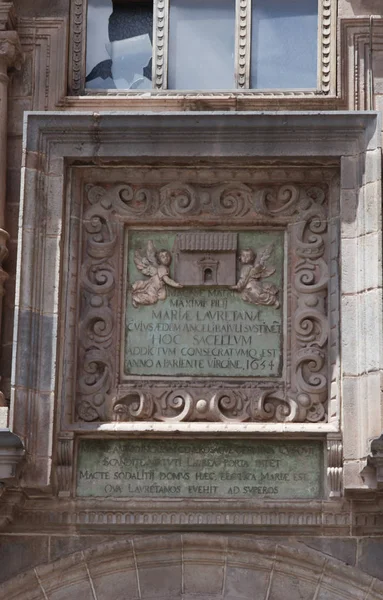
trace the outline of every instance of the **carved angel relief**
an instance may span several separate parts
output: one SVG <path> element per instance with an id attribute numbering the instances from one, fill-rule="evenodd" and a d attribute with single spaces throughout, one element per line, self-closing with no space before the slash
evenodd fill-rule
<path id="1" fill-rule="evenodd" d="M 263 283 L 261 280 L 270 276 L 275 273 L 276 268 L 267 266 L 266 262 L 270 257 L 274 249 L 274 245 L 269 245 L 260 252 L 258 259 L 256 253 L 250 248 L 242 250 L 240 254 L 240 261 L 243 266 L 241 267 L 240 278 L 236 285 L 231 287 L 231 289 L 240 291 L 242 300 L 252 304 L 280 307 L 280 303 L 277 297 L 279 293 L 278 287 L 270 283 Z"/>
<path id="2" fill-rule="evenodd" d="M 166 285 L 176 288 L 184 287 L 169 277 L 169 269 L 172 259 L 171 253 L 164 249 L 157 251 L 152 241 L 150 239 L 147 244 L 146 255 L 145 257 L 137 249 L 134 254 L 134 260 L 136 268 L 151 279 L 145 280 L 139 280 L 133 283 L 132 288 L 132 305 L 136 308 L 140 305 L 151 305 L 155 304 L 160 300 L 166 300 Z"/>
<path id="3" fill-rule="evenodd" d="M 157 251 L 152 240 L 147 242 L 146 255 L 141 254 L 141 250 L 136 250 L 134 254 L 134 261 L 138 270 L 151 279 L 147 280 L 138 280 L 132 284 L 132 304 L 136 308 L 140 305 L 154 305 L 160 300 L 166 300 L 166 284 L 176 289 L 185 287 L 169 277 L 169 268 L 172 261 L 172 255 L 168 250 L 164 249 Z M 242 250 L 240 254 L 240 261 L 242 265 L 239 279 L 236 285 L 229 288 L 239 292 L 242 300 L 248 303 L 259 305 L 281 307 L 278 299 L 279 289 L 273 284 L 260 281 L 274 274 L 276 269 L 266 264 L 274 249 L 274 245 L 270 244 L 259 252 L 259 258 L 255 251 L 250 248 Z M 200 268 L 203 262 L 203 276 L 200 284 L 207 284 L 220 285 L 212 268 L 212 264 L 217 267 L 220 263 L 212 259 L 209 254 L 195 261 Z M 211 275 L 209 279 L 205 276 L 207 272 Z M 202 233 L 200 237 L 209 235 Z"/>

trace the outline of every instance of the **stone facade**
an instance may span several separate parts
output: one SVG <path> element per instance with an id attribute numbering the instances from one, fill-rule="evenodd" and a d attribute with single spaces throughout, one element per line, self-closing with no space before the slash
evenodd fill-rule
<path id="1" fill-rule="evenodd" d="M 163 32 L 155 30 L 156 89 L 151 93 L 84 93 L 84 52 L 86 36 L 86 2 L 82 0 L 0 2 L 0 294 L 2 298 L 0 429 L 0 598 L 65 600 L 79 595 L 94 600 L 133 598 L 262 598 L 266 600 L 351 598 L 373 600 L 383 599 L 382 392 L 382 265 L 381 162 L 383 89 L 383 10 L 378 0 L 324 0 L 320 2 L 320 93 L 247 91 L 249 74 L 246 65 L 250 19 L 248 1 L 238 2 L 242 34 L 236 45 L 238 90 L 228 93 L 179 93 L 163 89 L 167 63 L 162 54 Z M 237 286 L 243 271 L 232 272 L 242 249 L 261 255 L 270 280 L 268 297 L 243 296 L 250 310 L 261 308 L 283 332 L 278 352 L 282 366 L 264 376 L 221 378 L 218 371 L 203 377 L 193 362 L 195 374 L 128 371 L 123 355 L 130 342 L 125 323 L 138 322 L 149 304 L 161 307 L 158 289 L 142 283 L 157 275 L 161 264 L 148 243 L 174 255 L 162 274 L 192 287 L 200 284 Z M 266 444 L 320 445 L 322 459 L 316 476 L 321 492 L 289 494 L 231 498 L 214 492 L 185 498 L 164 494 L 126 497 L 114 483 L 106 494 L 93 494 L 86 480 L 79 486 L 82 442 L 168 440 L 176 443 L 197 440 L 199 445 L 229 439 Z M 134 306 L 131 289 L 150 290 L 150 303 L 138 295 Z M 200 265 L 189 281 L 182 270 L 195 261 Z M 166 17 L 166 2 L 158 1 L 157 10 Z M 232 291 L 233 303 L 240 301 L 241 288 Z"/>

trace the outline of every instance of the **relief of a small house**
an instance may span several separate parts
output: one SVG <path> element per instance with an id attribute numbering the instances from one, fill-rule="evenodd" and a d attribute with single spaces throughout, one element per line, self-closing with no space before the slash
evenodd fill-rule
<path id="1" fill-rule="evenodd" d="M 226 286 L 235 285 L 236 277 L 237 233 L 229 232 L 185 232 L 177 235 L 174 251 L 175 263 L 175 277 L 181 284 L 189 286 Z"/>

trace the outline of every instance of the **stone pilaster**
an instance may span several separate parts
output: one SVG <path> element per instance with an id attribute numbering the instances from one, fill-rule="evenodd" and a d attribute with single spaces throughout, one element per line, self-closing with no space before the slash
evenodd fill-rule
<path id="1" fill-rule="evenodd" d="M 4 294 L 4 283 L 8 276 L 3 267 L 3 263 L 8 254 L 7 243 L 9 236 L 5 229 L 6 181 L 7 153 L 8 98 L 8 86 L 9 82 L 8 73 L 9 69 L 14 68 L 20 68 L 22 60 L 22 53 L 18 33 L 13 29 L 16 24 L 16 19 L 14 9 L 12 3 L 2 2 L 0 5 L 0 316 L 2 311 L 2 297 Z M 5 418 L 1 413 L 1 407 L 7 406 L 3 395 L 0 391 L 0 417 L 3 427 Z M 0 333 L 1 331 L 1 318 L 0 320 Z"/>

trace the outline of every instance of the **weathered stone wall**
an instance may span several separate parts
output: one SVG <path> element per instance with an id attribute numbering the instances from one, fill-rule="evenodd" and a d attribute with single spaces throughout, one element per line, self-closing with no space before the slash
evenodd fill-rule
<path id="1" fill-rule="evenodd" d="M 202 538 L 201 545 L 211 547 L 214 555 L 219 555 L 217 568 L 209 570 L 211 557 L 203 555 L 198 568 L 194 565 L 190 585 L 183 583 L 178 573 L 171 569 L 158 579 L 158 571 L 182 563 L 179 542 L 165 535 L 161 542 L 153 542 L 154 562 L 148 575 L 138 579 L 143 587 L 138 592 L 130 577 L 119 590 L 120 575 L 111 575 L 109 582 L 97 580 L 98 553 L 103 553 L 104 545 L 125 539 L 130 544 L 130 529 L 141 529 L 136 538 L 138 562 L 145 561 L 145 550 L 140 547 L 152 529 L 141 528 L 140 517 L 124 517 L 124 527 L 109 526 L 107 510 L 99 517 L 87 516 L 73 523 L 70 510 L 51 525 L 39 525 L 39 516 L 28 526 L 21 512 L 36 500 L 36 489 L 28 499 L 28 489 L 21 495 L 13 489 L 3 493 L 0 515 L 3 531 L 0 536 L 0 581 L 4 582 L 23 573 L 32 593 L 26 597 L 19 579 L 3 589 L 4 597 L 47 599 L 66 598 L 79 593 L 94 599 L 112 598 L 110 590 L 115 588 L 116 598 L 124 597 L 126 584 L 131 591 L 126 597 L 149 597 L 161 591 L 168 598 L 187 597 L 188 593 L 213 598 L 253 597 L 254 590 L 269 600 L 293 597 L 299 592 L 307 599 L 354 597 L 350 595 L 359 578 L 360 588 L 354 598 L 377 599 L 382 597 L 383 567 L 383 511 L 380 492 L 368 492 L 368 467 L 361 476 L 358 461 L 360 456 L 366 456 L 370 439 L 381 430 L 379 409 L 362 411 L 357 399 L 362 395 L 367 401 L 378 396 L 381 385 L 379 371 L 369 374 L 369 351 L 374 350 L 367 344 L 350 347 L 349 364 L 355 363 L 355 370 L 346 373 L 344 393 L 355 400 L 355 410 L 344 413 L 343 422 L 346 446 L 346 485 L 359 481 L 359 494 L 340 500 L 330 517 L 329 507 L 316 506 L 312 516 L 299 518 L 299 506 L 287 510 L 286 524 L 280 513 L 275 527 L 271 507 L 263 525 L 258 523 L 252 536 L 255 546 L 251 551 L 261 560 L 261 555 L 271 557 L 259 576 L 243 566 L 243 556 L 234 569 L 222 548 L 231 543 L 219 535 Z M 19 207 L 22 155 L 23 112 L 53 110 L 141 110 L 147 107 L 144 101 L 121 99 L 99 100 L 65 99 L 67 75 L 67 52 L 69 33 L 69 0 L 14 0 L 19 21 L 17 28 L 24 54 L 22 69 L 10 71 L 7 167 L 7 195 L 5 228 L 9 234 L 8 256 L 3 266 L 8 273 L 3 309 L 1 366 L 1 386 L 8 402 L 10 398 Z M 383 109 L 383 10 L 381 0 L 338 0 L 338 19 L 341 39 L 338 65 L 343 67 L 338 77 L 339 101 L 332 108 L 342 110 Z M 380 195 L 380 173 L 367 173 L 362 178 L 359 196 L 354 192 L 358 158 L 349 159 L 341 200 L 349 212 L 342 224 L 349 253 L 343 256 L 342 284 L 350 299 L 345 305 L 342 327 L 346 328 L 358 319 L 363 301 L 372 294 L 368 277 L 349 268 L 356 246 L 366 245 L 363 268 L 368 271 L 370 262 L 381 252 L 380 231 L 375 201 Z M 195 522 L 181 527 L 186 531 L 195 529 L 195 538 L 210 527 L 207 519 L 194 514 Z M 120 557 L 119 550 L 108 555 L 101 571 L 115 573 Z M 308 555 L 310 564 L 307 586 L 303 592 L 296 582 L 305 575 L 298 569 Z M 230 526 L 245 541 L 253 529 L 239 518 L 239 524 Z M 67 573 L 68 591 L 57 591 L 59 575 L 53 575 L 49 569 Z M 175 529 L 171 517 L 151 526 L 164 532 Z M 334 594 L 329 596 L 326 580 L 336 581 L 335 569 L 341 573 L 339 588 L 333 582 Z M 201 104 L 187 101 L 182 106 L 169 102 L 170 108 L 201 109 Z M 299 103 L 285 100 L 276 107 L 282 110 L 302 108 Z M 360 208 L 363 204 L 372 221 L 361 223 Z M 372 68 L 367 66 L 365 57 L 372 42 Z M 297 554 L 297 566 L 292 568 L 289 561 L 290 551 Z M 32 511 L 44 513 L 44 501 L 41 506 L 33 505 Z M 60 502 L 50 504 L 50 510 L 60 512 Z M 77 575 L 69 570 L 77 562 L 80 566 Z M 367 82 L 370 73 L 373 93 L 369 94 Z M 293 549 L 280 554 L 276 545 Z M 359 332 L 362 339 L 365 324 L 358 322 Z M 102 501 L 95 500 L 94 511 L 102 506 Z M 375 328 L 377 321 L 371 318 L 369 327 Z M 52 564 L 67 557 L 68 563 Z M 173 556 L 164 552 L 175 547 Z M 314 533 L 310 519 L 316 520 Z M 344 587 L 348 577 L 351 588 Z M 51 494 L 46 489 L 40 496 Z M 25 430 L 33 426 L 25 422 Z M 106 567 L 108 559 L 114 566 Z M 124 563 L 120 571 L 128 570 Z M 195 589 L 197 580 L 203 583 Z"/>

